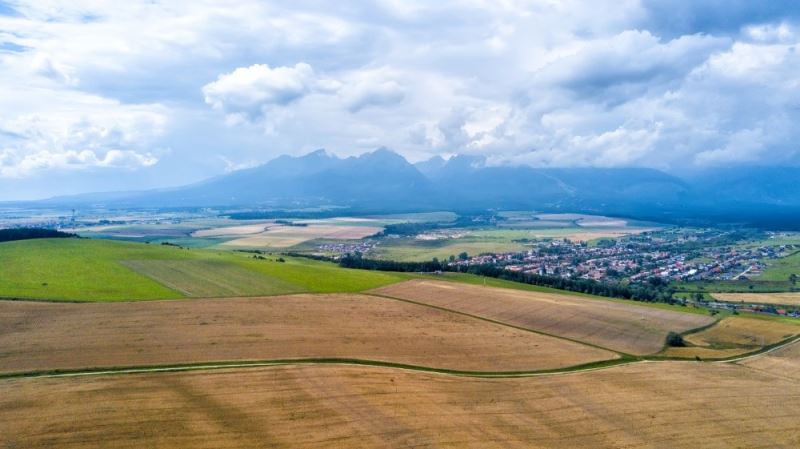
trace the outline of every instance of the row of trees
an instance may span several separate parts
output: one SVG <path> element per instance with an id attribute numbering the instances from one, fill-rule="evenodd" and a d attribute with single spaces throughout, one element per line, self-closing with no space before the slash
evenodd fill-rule
<path id="1" fill-rule="evenodd" d="M 666 283 L 655 278 L 649 282 L 641 284 L 630 284 L 614 282 L 602 282 L 586 279 L 574 279 L 511 271 L 489 264 L 464 267 L 452 266 L 435 259 L 425 262 L 403 262 L 362 258 L 360 254 L 342 256 L 339 262 L 340 267 L 382 271 L 407 272 L 429 272 L 446 271 L 461 272 L 528 284 L 608 297 L 650 302 L 660 302 L 672 304 L 683 302 L 673 298 L 675 291 Z"/>
<path id="2" fill-rule="evenodd" d="M 16 228 L 0 229 L 0 242 L 5 242 L 9 241 L 33 239 L 48 238 L 73 238 L 78 237 L 77 234 L 63 232 L 51 229 L 37 228 L 29 228 Z"/>

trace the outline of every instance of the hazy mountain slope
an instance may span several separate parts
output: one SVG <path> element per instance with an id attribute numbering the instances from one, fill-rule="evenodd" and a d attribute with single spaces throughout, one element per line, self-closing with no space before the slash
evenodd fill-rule
<path id="1" fill-rule="evenodd" d="M 790 223 L 800 215 L 800 169 L 795 167 L 757 167 L 709 170 L 688 174 L 681 179 L 657 170 L 645 168 L 536 168 L 525 166 L 487 166 L 484 157 L 456 156 L 447 160 L 437 157 L 412 165 L 401 156 L 385 148 L 356 157 L 340 158 L 320 150 L 298 157 L 282 156 L 260 166 L 235 172 L 183 187 L 139 192 L 113 192 L 57 198 L 41 203 L 63 205 L 102 204 L 112 207 L 272 207 L 291 208 L 333 205 L 349 207 L 355 210 L 388 211 L 438 209 L 461 210 L 513 208 L 545 210 L 575 210 L 640 217 L 668 221 L 689 219 L 697 221 L 761 223 L 767 218 L 778 223 Z"/>

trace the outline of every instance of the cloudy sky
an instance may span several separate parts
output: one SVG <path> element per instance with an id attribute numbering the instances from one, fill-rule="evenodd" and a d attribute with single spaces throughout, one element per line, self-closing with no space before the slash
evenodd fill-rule
<path id="1" fill-rule="evenodd" d="M 0 0 L 0 200 L 34 198 L 85 191 L 123 190 L 178 185 L 264 162 L 282 154 L 302 154 L 320 147 L 344 156 L 387 146 L 414 161 L 456 153 L 484 155 L 491 164 L 528 164 L 538 166 L 649 166 L 673 172 L 736 164 L 800 164 L 800 1 L 677 0 L 498 0 L 335 2 L 324 1 L 82 0 Z"/>

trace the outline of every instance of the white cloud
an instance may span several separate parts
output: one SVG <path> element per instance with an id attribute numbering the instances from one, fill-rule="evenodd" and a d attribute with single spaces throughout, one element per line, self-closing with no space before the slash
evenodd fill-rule
<path id="1" fill-rule="evenodd" d="M 38 171 L 51 169 L 64 170 L 83 170 L 90 167 L 132 169 L 152 166 L 159 160 L 151 154 L 142 154 L 131 151 L 121 150 L 109 150 L 103 155 L 90 150 L 70 150 L 57 152 L 49 151 L 42 151 L 20 155 L 16 150 L 0 150 L 0 176 L 7 177 L 23 177 Z"/>
<path id="2" fill-rule="evenodd" d="M 97 166 L 110 173 L 137 167 L 144 173 L 191 173 L 180 179 L 198 179 L 241 164 L 219 160 L 263 162 L 285 152 L 295 154 L 322 147 L 348 155 L 385 145 L 415 159 L 458 152 L 488 156 L 492 163 L 526 163 L 540 165 L 642 165 L 678 171 L 687 166 L 772 162 L 798 165 L 800 106 L 800 39 L 795 14 L 759 14 L 759 7 L 742 1 L 724 11 L 692 2 L 670 21 L 656 15 L 674 5 L 641 0 L 399 1 L 328 3 L 311 0 L 289 1 L 233 0 L 224 4 L 210 0 L 134 0 L 123 2 L 88 0 L 16 0 L 8 4 L 20 14 L 0 18 L 0 176 L 30 176 L 54 170 L 76 171 Z M 0 191 L 0 199 L 15 193 Z"/>
<path id="3" fill-rule="evenodd" d="M 10 89 L 0 86 L 0 147 L 3 154 L 0 165 L 0 177 L 23 177 L 39 171 L 64 169 L 75 170 L 95 167 L 132 169 L 153 166 L 159 159 L 151 145 L 162 134 L 167 123 L 165 108 L 159 105 L 130 105 L 73 90 L 49 87 Z"/>
<path id="4" fill-rule="evenodd" d="M 220 75 L 217 80 L 205 85 L 202 89 L 206 103 L 229 114 L 243 114 L 251 118 L 256 118 L 263 115 L 266 108 L 275 105 L 284 106 L 305 96 L 313 89 L 315 82 L 315 75 L 311 66 L 304 63 L 299 63 L 292 67 L 279 67 L 271 68 L 265 64 L 257 64 L 246 67 L 237 68 L 232 72 Z"/>

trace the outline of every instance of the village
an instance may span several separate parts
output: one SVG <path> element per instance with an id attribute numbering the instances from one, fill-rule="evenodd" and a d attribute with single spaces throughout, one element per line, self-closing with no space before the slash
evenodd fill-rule
<path id="1" fill-rule="evenodd" d="M 616 239 L 604 239 L 590 244 L 586 242 L 557 239 L 535 241 L 527 251 L 519 252 L 483 254 L 449 262 L 454 266 L 495 265 L 513 271 L 575 279 L 581 279 L 641 282 L 656 278 L 667 281 L 745 280 L 759 275 L 764 268 L 767 260 L 781 258 L 800 250 L 800 245 L 786 244 L 766 244 L 751 246 L 740 244 L 731 231 L 707 229 L 696 230 L 676 228 L 623 237 Z"/>

